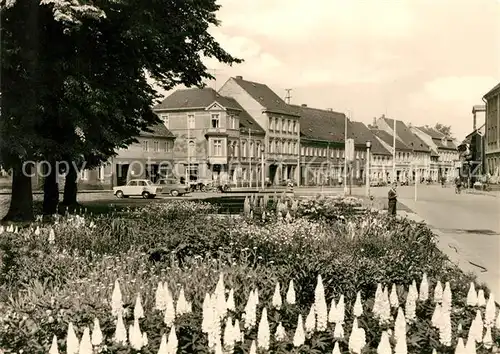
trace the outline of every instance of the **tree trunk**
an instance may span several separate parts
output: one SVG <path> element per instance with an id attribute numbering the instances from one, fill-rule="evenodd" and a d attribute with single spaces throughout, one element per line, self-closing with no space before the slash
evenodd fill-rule
<path id="1" fill-rule="evenodd" d="M 55 161 L 51 161 L 45 174 L 44 189 L 43 212 L 44 215 L 52 215 L 57 213 L 59 198 L 58 176 L 57 165 Z"/>
<path id="2" fill-rule="evenodd" d="M 73 162 L 74 161 L 66 161 L 68 166 L 68 170 L 65 179 L 64 193 L 62 205 L 66 206 L 78 206 L 77 199 L 77 182 L 78 174 Z"/>
<path id="3" fill-rule="evenodd" d="M 13 221 L 17 222 L 26 221 L 34 221 L 32 186 L 32 179 L 31 174 L 33 169 L 33 165 L 28 165 L 24 166 L 20 165 L 13 168 L 11 200 L 9 209 L 7 214 L 2 221 Z"/>

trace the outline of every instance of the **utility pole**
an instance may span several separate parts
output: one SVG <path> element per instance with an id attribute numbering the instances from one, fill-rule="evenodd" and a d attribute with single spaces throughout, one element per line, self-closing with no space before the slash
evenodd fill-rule
<path id="1" fill-rule="evenodd" d="M 214 87 L 213 87 L 216 92 L 217 90 L 217 72 L 221 70 L 217 69 L 213 68 L 214 69 L 207 69 L 208 72 L 213 75 L 214 79 L 213 78 L 214 83 Z"/>
<path id="2" fill-rule="evenodd" d="M 290 104 L 291 100 L 291 93 L 292 89 L 285 89 L 285 90 L 287 93 L 285 97 L 285 102 L 288 104 Z"/>

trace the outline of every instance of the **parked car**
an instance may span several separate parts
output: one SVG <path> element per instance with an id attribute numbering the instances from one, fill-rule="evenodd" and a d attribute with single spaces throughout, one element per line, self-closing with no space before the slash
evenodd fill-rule
<path id="1" fill-rule="evenodd" d="M 186 194 L 190 192 L 190 188 L 189 186 L 185 184 L 181 184 L 179 180 L 172 178 L 165 178 L 163 179 L 159 179 L 156 183 L 156 185 L 161 186 L 163 193 L 168 193 L 173 196 L 180 196 Z"/>
<path id="2" fill-rule="evenodd" d="M 153 184 L 152 182 L 146 179 L 134 179 L 129 181 L 126 185 L 122 186 L 113 187 L 113 191 L 114 195 L 118 198 L 126 198 L 130 196 L 141 196 L 145 199 L 155 198 L 159 194 L 162 192 L 162 188 Z"/>

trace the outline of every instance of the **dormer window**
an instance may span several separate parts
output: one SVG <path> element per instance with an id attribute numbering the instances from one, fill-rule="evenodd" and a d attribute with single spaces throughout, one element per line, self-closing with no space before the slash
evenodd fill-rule
<path id="1" fill-rule="evenodd" d="M 220 123 L 219 114 L 212 114 L 211 117 L 211 124 L 212 128 L 218 128 L 220 127 Z"/>

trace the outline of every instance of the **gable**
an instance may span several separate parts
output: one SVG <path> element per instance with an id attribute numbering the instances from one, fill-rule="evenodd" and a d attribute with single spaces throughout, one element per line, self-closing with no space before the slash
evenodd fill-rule
<path id="1" fill-rule="evenodd" d="M 226 110 L 223 106 L 218 103 L 218 102 L 215 101 L 205 109 L 208 111 L 217 111 Z"/>

